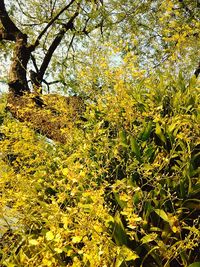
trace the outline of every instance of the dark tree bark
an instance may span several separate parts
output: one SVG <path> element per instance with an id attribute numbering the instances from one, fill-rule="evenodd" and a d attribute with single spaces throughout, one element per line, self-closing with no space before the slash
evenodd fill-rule
<path id="1" fill-rule="evenodd" d="M 0 21 L 2 25 L 0 27 L 0 40 L 5 40 L 14 41 L 15 43 L 11 65 L 9 70 L 8 79 L 9 90 L 16 95 L 22 95 L 26 92 L 30 91 L 27 80 L 27 65 L 31 57 L 31 53 L 36 49 L 39 44 L 40 40 L 52 24 L 58 19 L 60 15 L 72 5 L 76 0 L 71 0 L 70 3 L 63 8 L 61 10 L 47 25 L 41 32 L 33 45 L 28 45 L 27 38 L 28 40 L 28 36 L 21 31 L 14 23 L 10 18 L 5 7 L 4 0 L 0 0 Z M 77 8 L 76 12 L 72 16 L 66 24 L 64 24 L 62 28 L 58 33 L 49 48 L 44 58 L 40 68 L 37 73 L 37 77 L 32 81 L 36 87 L 41 86 L 42 81 L 47 68 L 56 49 L 59 45 L 65 34 L 68 30 L 73 29 L 73 22 L 79 14 L 79 10 L 80 4 L 77 4 Z"/>
<path id="2" fill-rule="evenodd" d="M 8 73 L 8 81 L 9 91 L 7 108 L 12 114 L 18 120 L 27 122 L 32 128 L 52 139 L 61 142 L 65 142 L 67 138 L 67 134 L 64 134 L 63 131 L 70 123 L 80 116 L 84 109 L 83 101 L 77 97 L 61 98 L 53 96 L 53 101 L 64 101 L 64 108 L 67 111 L 60 115 L 58 110 L 52 107 L 52 103 L 49 104 L 47 99 L 38 92 L 34 95 L 31 91 L 28 85 L 27 74 L 27 66 L 31 57 L 36 68 L 36 72 L 30 70 L 31 82 L 36 89 L 40 88 L 46 71 L 56 49 L 59 45 L 67 31 L 73 29 L 73 23 L 75 19 L 79 14 L 80 3 L 77 4 L 77 9 L 68 21 L 62 27 L 52 42 L 44 58 L 40 68 L 37 68 L 36 63 L 33 59 L 32 52 L 35 51 L 39 44 L 40 40 L 52 24 L 57 20 L 59 16 L 73 4 L 76 0 L 71 0 L 69 4 L 62 8 L 58 14 L 49 22 L 36 39 L 35 43 L 31 45 L 28 44 L 28 36 L 21 31 L 10 18 L 5 7 L 4 0 L 0 0 L 0 41 L 3 40 L 14 42 L 13 57 L 12 55 L 11 64 Z"/>
<path id="3" fill-rule="evenodd" d="M 26 76 L 27 64 L 30 58 L 31 51 L 31 47 L 32 46 L 28 47 L 27 42 L 27 35 L 20 31 L 10 18 L 6 10 L 5 5 L 3 0 L 0 0 L 0 19 L 2 26 L 1 24 L 0 35 L 0 40 L 5 40 L 14 41 L 15 43 L 13 54 L 12 62 L 9 71 L 8 76 L 8 80 L 9 90 L 16 95 L 22 95 L 24 91 L 29 91 L 27 80 Z"/>
<path id="4" fill-rule="evenodd" d="M 27 44 L 27 36 L 24 34 L 20 33 L 16 38 L 12 62 L 9 71 L 8 76 L 8 80 L 9 90 L 16 95 L 23 95 L 25 91 L 26 92 L 29 92 L 30 90 L 28 86 L 27 77 L 27 65 L 30 59 L 30 57 L 32 50 L 30 45 L 30 48 Z"/>
<path id="5" fill-rule="evenodd" d="M 199 61 L 199 65 L 195 71 L 194 74 L 196 77 L 197 79 L 200 73 L 200 63 Z"/>

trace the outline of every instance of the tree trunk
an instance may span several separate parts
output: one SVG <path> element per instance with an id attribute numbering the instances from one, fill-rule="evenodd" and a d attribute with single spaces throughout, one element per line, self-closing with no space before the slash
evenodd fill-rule
<path id="1" fill-rule="evenodd" d="M 30 92 L 28 85 L 27 78 L 27 65 L 30 58 L 31 52 L 31 48 L 27 46 L 27 36 L 24 34 L 20 34 L 16 37 L 16 41 L 13 54 L 12 62 L 9 70 L 8 79 L 8 83 L 10 92 L 14 93 L 14 95 L 22 95 L 26 92 Z"/>
<path id="2" fill-rule="evenodd" d="M 68 133 L 67 131 L 81 115 L 84 110 L 84 103 L 82 99 L 78 97 L 67 97 L 69 98 L 58 96 L 43 96 L 39 90 L 32 93 L 29 88 L 27 78 L 27 67 L 28 63 L 31 58 L 31 54 L 39 44 L 41 38 L 58 17 L 72 5 L 76 1 L 73 0 L 60 11 L 48 24 L 40 34 L 33 45 L 28 45 L 28 36 L 21 31 L 10 18 L 6 9 L 5 6 L 4 0 L 0 0 L 0 41 L 3 40 L 11 41 L 15 43 L 13 51 L 13 55 L 11 61 L 11 65 L 8 74 L 8 81 L 9 91 L 7 103 L 7 108 L 15 118 L 26 123 L 36 131 L 52 139 L 64 143 L 67 139 Z M 73 29 L 73 23 L 75 19 L 79 14 L 80 3 L 78 3 L 76 10 L 69 20 L 65 23 L 52 42 L 44 58 L 40 68 L 37 68 L 36 62 L 33 59 L 33 64 L 36 69 L 36 72 L 30 71 L 30 77 L 33 87 L 40 90 L 44 75 L 53 55 L 54 52 L 60 43 L 66 32 Z M 55 102 L 59 105 L 54 106 Z"/>

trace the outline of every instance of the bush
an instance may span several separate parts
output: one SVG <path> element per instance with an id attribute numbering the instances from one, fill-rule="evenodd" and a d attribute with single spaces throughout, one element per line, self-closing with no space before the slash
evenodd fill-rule
<path id="1" fill-rule="evenodd" d="M 73 127 L 64 130 L 68 137 L 65 144 L 59 144 L 36 133 L 24 123 L 14 120 L 4 109 L 5 105 L 1 104 L 0 177 L 0 197 L 1 215 L 0 244 L 0 266 L 113 266 L 117 267 L 130 266 L 150 266 L 171 267 L 186 266 L 199 261 L 199 234 L 200 184 L 199 180 L 200 152 L 199 105 L 200 93 L 197 80 L 193 77 L 189 82 L 185 81 L 182 74 L 176 77 L 164 74 L 139 79 L 135 82 L 122 80 L 117 73 L 113 72 L 103 93 L 99 92 L 95 98 L 87 102 L 84 116 L 88 121 L 74 123 Z"/>

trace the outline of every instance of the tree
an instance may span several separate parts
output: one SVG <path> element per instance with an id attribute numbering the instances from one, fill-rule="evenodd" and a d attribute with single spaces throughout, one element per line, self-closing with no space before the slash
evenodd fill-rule
<path id="1" fill-rule="evenodd" d="M 32 123 L 33 128 L 50 137 L 56 140 L 65 140 L 64 136 L 59 138 L 61 125 L 65 125 L 65 122 L 51 125 L 55 132 L 52 135 L 46 128 L 46 124 L 51 123 L 51 116 L 41 116 L 41 111 L 38 107 L 42 107 L 46 106 L 41 96 L 42 90 L 42 83 L 45 82 L 49 89 L 49 84 L 44 77 L 53 55 L 66 35 L 68 35 L 68 49 L 66 57 L 64 57 L 64 61 L 68 58 L 68 54 L 74 43 L 74 39 L 78 37 L 77 46 L 84 34 L 88 38 L 90 33 L 98 28 L 103 36 L 104 29 L 123 20 L 126 16 L 127 8 L 122 14 L 120 19 L 117 18 L 119 11 L 115 14 L 111 12 L 115 7 L 115 3 L 108 4 L 101 1 L 71 1 L 64 5 L 57 1 L 47 3 L 44 12 L 40 6 L 40 2 L 27 2 L 27 11 L 24 11 L 21 1 L 17 1 L 17 5 L 11 3 L 10 8 L 14 14 L 20 15 L 21 19 L 18 26 L 10 17 L 6 9 L 4 1 L 1 1 L 0 11 L 1 27 L 0 38 L 2 42 L 9 41 L 14 43 L 13 48 L 13 55 L 11 59 L 11 65 L 9 69 L 7 78 L 10 94 L 8 98 L 8 108 L 15 117 L 21 120 L 27 120 Z M 24 30 L 20 29 L 31 20 L 32 26 L 37 30 L 30 32 L 29 22 L 27 27 Z M 39 54 L 40 67 L 36 62 L 35 55 L 39 49 L 42 50 Z M 35 104 L 34 113 L 31 111 L 24 112 L 24 109 L 29 105 L 32 109 Z M 30 76 L 30 80 L 33 88 L 34 96 L 30 95 L 30 86 L 28 76 Z M 33 4 L 36 11 L 34 16 L 31 15 Z M 37 14 L 45 12 L 45 20 Z M 27 92 L 29 95 L 25 100 L 19 96 L 24 96 Z M 28 69 L 30 61 L 32 61 L 30 72 Z M 122 1 L 121 6 L 125 5 Z M 66 102 L 71 103 L 71 101 Z"/>
<path id="2" fill-rule="evenodd" d="M 4 45 L 9 42 L 15 43 L 9 48 L 13 47 L 13 53 L 7 79 L 10 93 L 11 93 L 9 110 L 17 117 L 17 113 L 15 109 L 16 103 L 19 99 L 15 96 L 21 96 L 30 91 L 29 77 L 36 95 L 33 99 L 37 106 L 45 106 L 40 95 L 42 88 L 42 83 L 45 83 L 49 87 L 50 83 L 46 81 L 45 74 L 51 62 L 55 65 L 53 61 L 53 56 L 57 50 L 60 55 L 59 46 L 63 47 L 67 44 L 67 50 L 66 55 L 62 59 L 61 67 L 65 66 L 68 59 L 66 76 L 71 77 L 74 75 L 69 75 L 72 63 L 68 58 L 70 49 L 74 49 L 73 44 L 77 47 L 85 44 L 81 41 L 85 35 L 87 40 L 94 30 L 100 29 L 94 36 L 96 39 L 100 34 L 103 39 L 104 35 L 113 30 L 115 33 L 115 41 L 118 42 L 123 34 L 125 40 L 122 44 L 122 49 L 128 46 L 129 50 L 139 54 L 138 64 L 141 66 L 149 65 L 152 60 L 154 66 L 159 65 L 164 61 L 170 57 L 174 60 L 178 57 L 192 57 L 192 60 L 196 54 L 196 39 L 199 39 L 198 28 L 198 6 L 195 1 L 189 4 L 184 1 L 178 1 L 166 3 L 147 1 L 141 3 L 137 1 L 134 2 L 120 1 L 117 4 L 114 0 L 109 3 L 102 1 L 77 1 L 73 0 L 65 5 L 58 1 L 49 1 L 44 8 L 40 6 L 40 1 L 27 1 L 25 10 L 20 0 L 9 5 L 10 11 L 21 18 L 18 22 L 11 18 L 6 8 L 4 1 L 1 1 L 0 12 L 1 27 L 0 38 Z M 187 48 L 190 42 L 193 47 L 191 50 Z M 62 78 L 60 81 L 68 85 L 61 74 Z M 77 48 L 77 52 L 81 54 L 83 49 Z M 28 116 L 19 116 L 23 121 Z M 198 67 L 195 72 L 197 77 L 199 73 Z M 152 12 L 156 11 L 156 15 L 152 18 Z M 31 14 L 34 5 L 35 14 Z M 44 129 L 40 132 L 47 134 Z M 29 30 L 31 26 L 36 30 Z M 167 22 L 170 28 L 166 29 Z M 60 62 L 57 61 L 56 69 Z"/>
<path id="3" fill-rule="evenodd" d="M 26 92 L 30 92 L 27 76 L 28 76 L 28 64 L 31 59 L 34 67 L 36 71 L 30 70 L 30 78 L 34 91 L 38 95 L 33 98 L 36 105 L 43 106 L 43 101 L 38 94 L 41 90 L 42 83 L 44 80 L 44 75 L 51 60 L 53 54 L 65 35 L 68 31 L 75 32 L 74 21 L 80 15 L 81 2 L 72 1 L 67 4 L 58 11 L 57 11 L 56 7 L 58 3 L 51 3 L 51 11 L 48 18 L 48 22 L 44 28 L 36 37 L 32 44 L 28 44 L 28 35 L 20 30 L 10 18 L 6 10 L 4 1 L 1 1 L 0 12 L 1 24 L 1 40 L 11 41 L 14 42 L 13 55 L 12 61 L 8 75 L 8 82 L 10 94 L 9 103 L 9 109 L 14 115 L 23 120 L 29 118 L 29 120 L 33 122 L 33 126 L 38 128 L 41 122 L 35 122 L 33 118 L 30 119 L 31 113 L 20 115 L 18 111 L 26 106 L 25 102 L 20 100 L 19 96 L 23 96 Z M 47 51 L 40 54 L 46 53 L 45 54 L 39 69 L 36 63 L 33 53 L 40 44 L 41 39 L 47 32 L 51 26 L 58 23 L 58 31 L 54 36 L 52 41 Z M 86 28 L 90 18 L 86 15 L 84 19 L 85 23 L 81 33 L 85 34 L 87 30 Z M 41 131 L 48 136 L 53 137 L 53 135 L 47 133 L 44 126 Z M 20 3 L 18 3 L 21 10 L 22 14 L 26 16 Z M 42 117 L 42 125 L 44 125 L 46 120 L 45 116 Z M 64 12 L 67 13 L 64 18 L 60 18 Z M 73 37 L 69 46 L 70 49 L 75 33 L 73 33 Z M 37 110 L 33 117 L 37 118 Z M 26 17 L 31 18 L 30 13 Z M 56 137 L 58 140 L 58 135 L 56 130 Z M 59 129 L 61 125 L 58 122 Z M 16 111 L 16 105 L 18 106 Z M 71 6 L 73 6 L 71 10 Z"/>
<path id="4" fill-rule="evenodd" d="M 9 74 L 3 74 L 9 88 L 9 92 L 1 95 L 0 106 L 0 266 L 95 266 L 178 267 L 199 264 L 199 162 L 199 110 L 200 102 L 198 57 L 199 41 L 199 6 L 198 1 L 177 0 L 157 1 L 74 0 L 64 3 L 60 0 L 50 0 L 43 3 L 39 0 L 13 1 L 0 0 L 0 41 L 2 62 L 10 62 Z"/>

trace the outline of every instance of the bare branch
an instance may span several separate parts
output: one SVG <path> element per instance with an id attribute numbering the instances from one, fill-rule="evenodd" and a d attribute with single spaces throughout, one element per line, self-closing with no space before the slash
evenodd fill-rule
<path id="1" fill-rule="evenodd" d="M 66 58 L 68 58 L 68 55 L 71 47 L 72 47 L 75 36 L 75 33 L 72 37 L 72 38 L 68 47 L 67 54 Z"/>
<path id="2" fill-rule="evenodd" d="M 52 3 L 51 1 L 51 17 L 53 17 L 53 14 L 57 0 L 56 0 Z"/>
<path id="3" fill-rule="evenodd" d="M 23 15 L 29 18 L 30 20 L 30 18 L 35 20 L 37 18 L 32 16 L 31 17 L 30 13 L 26 13 L 23 9 L 22 5 L 19 0 L 16 0 L 16 1 L 18 4 L 19 8 Z"/>
<path id="4" fill-rule="evenodd" d="M 38 69 L 35 57 L 32 55 L 31 54 L 31 59 L 35 69 L 38 74 L 39 70 L 40 69 Z"/>
<path id="5" fill-rule="evenodd" d="M 74 27 L 73 24 L 74 19 L 79 15 L 78 8 L 79 10 L 79 5 L 77 9 L 77 10 L 74 14 L 66 24 L 64 24 L 62 28 L 53 41 L 48 50 L 46 55 L 45 56 L 39 71 L 39 80 L 42 80 L 45 72 L 49 64 L 53 54 L 56 49 L 60 43 L 66 32 Z"/>
<path id="6" fill-rule="evenodd" d="M 192 12 L 189 8 L 185 3 L 183 0 L 179 0 L 179 3 L 181 3 L 183 8 L 184 8 L 187 13 L 192 17 L 193 17 L 193 13 Z"/>
<path id="7" fill-rule="evenodd" d="M 0 20 L 4 28 L 6 33 L 10 35 L 11 33 L 16 38 L 18 34 L 23 35 L 23 33 L 21 32 L 10 18 L 6 10 L 4 0 L 0 0 Z"/>
<path id="8" fill-rule="evenodd" d="M 195 70 L 194 74 L 196 77 L 197 79 L 200 73 L 200 63 L 199 61 L 199 65 L 197 69 Z"/>
<path id="9" fill-rule="evenodd" d="M 0 29 L 0 41 L 3 40 L 15 41 L 15 36 L 11 33 L 7 32 L 3 29 Z"/>
<path id="10" fill-rule="evenodd" d="M 55 17 L 51 20 L 50 21 L 47 25 L 39 35 L 36 40 L 35 42 L 35 46 L 37 46 L 38 45 L 40 40 L 42 37 L 53 23 L 57 20 L 60 15 L 72 5 L 75 1 L 76 0 L 71 0 L 69 4 L 67 5 L 62 9 L 60 11 Z"/>
<path id="11" fill-rule="evenodd" d="M 62 81 L 60 80 L 56 80 L 54 81 L 48 82 L 48 85 L 53 85 L 54 84 L 61 83 L 64 84 L 62 83 L 66 84 Z"/>

